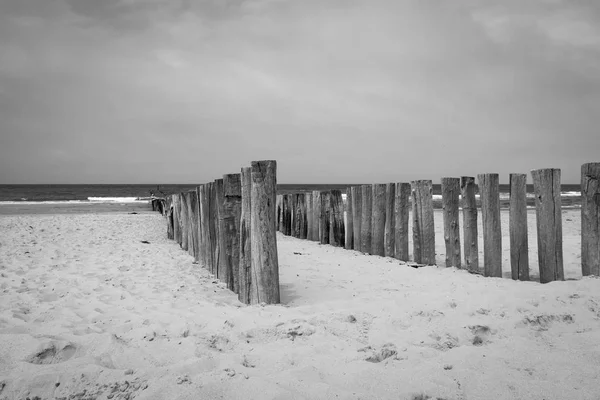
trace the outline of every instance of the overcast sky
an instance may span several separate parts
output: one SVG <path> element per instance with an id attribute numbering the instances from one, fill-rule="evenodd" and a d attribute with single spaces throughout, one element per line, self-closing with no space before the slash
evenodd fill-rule
<path id="1" fill-rule="evenodd" d="M 549 167 L 562 168 L 563 183 L 578 183 L 581 163 L 600 160 L 600 1 L 592 0 L 27 0 L 0 0 L 0 183 L 202 183 L 236 171 L 253 160 L 277 159 L 279 183 L 368 183 L 426 179 L 497 172 L 506 183 L 509 173 Z"/>

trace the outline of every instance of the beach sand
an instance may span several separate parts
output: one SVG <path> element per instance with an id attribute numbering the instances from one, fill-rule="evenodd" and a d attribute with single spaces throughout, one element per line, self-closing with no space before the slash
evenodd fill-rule
<path id="1" fill-rule="evenodd" d="M 483 277 L 452 268 L 435 267 L 411 268 L 393 259 L 366 255 L 278 234 L 282 305 L 246 306 L 167 237 L 165 219 L 157 213 L 142 211 L 135 215 L 124 212 L 100 213 L 20 214 L 0 216 L 0 399 L 165 399 L 414 399 L 421 398 L 458 399 L 600 399 L 600 279 L 590 277 L 546 284 Z M 567 278 L 580 278 L 579 210 L 567 210 L 563 215 L 565 269 Z M 444 260 L 440 213 L 436 213 L 438 259 L 441 266 Z M 531 267 L 537 275 L 534 220 L 530 224 Z M 508 226 L 503 213 L 504 247 L 508 248 Z M 504 274 L 510 276 L 507 249 Z"/>

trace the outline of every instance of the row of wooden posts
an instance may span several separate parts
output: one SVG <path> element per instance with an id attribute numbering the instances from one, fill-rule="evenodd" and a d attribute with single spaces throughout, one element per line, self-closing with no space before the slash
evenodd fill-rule
<path id="1" fill-rule="evenodd" d="M 413 261 L 419 264 L 435 264 L 435 241 L 432 180 L 417 180 L 410 183 L 394 183 L 353 186 L 347 189 L 345 205 L 340 190 L 277 195 L 277 227 L 283 234 L 381 256 L 393 257 L 405 261 L 409 261 L 409 209 L 412 209 Z M 481 273 L 479 263 L 476 186 L 474 177 L 441 178 L 443 223 L 446 254 L 445 266 L 463 268 L 474 273 Z M 534 189 L 536 210 L 539 271 L 541 284 L 564 279 L 562 232 L 560 169 L 541 169 L 531 171 Z M 581 175 L 582 211 L 582 275 L 600 275 L 600 163 L 587 163 L 582 166 Z M 494 173 L 478 175 L 483 234 L 483 276 L 502 277 L 502 238 L 500 216 L 499 175 Z M 529 280 L 529 269 L 526 188 L 527 174 L 510 174 L 510 196 L 509 215 L 511 274 L 513 279 Z M 460 242 L 459 211 L 461 206 L 463 217 L 463 247 Z"/>
<path id="2" fill-rule="evenodd" d="M 253 161 L 250 167 L 241 168 L 241 173 L 223 175 L 222 179 L 200 185 L 193 190 L 172 195 L 167 201 L 166 211 L 167 219 L 167 236 L 177 242 L 205 268 L 237 295 L 242 303 L 249 304 L 265 303 L 269 304 L 280 303 L 278 258 L 276 238 L 275 211 L 275 203 L 277 186 L 276 173 L 276 161 Z M 153 209 L 160 211 L 158 202 L 153 202 Z"/>

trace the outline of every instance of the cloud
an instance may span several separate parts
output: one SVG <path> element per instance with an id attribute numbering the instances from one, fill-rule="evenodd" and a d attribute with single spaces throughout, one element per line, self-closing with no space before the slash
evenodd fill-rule
<path id="1" fill-rule="evenodd" d="M 6 0 L 0 4 L 0 165 L 0 182 L 124 181 L 203 182 L 235 170 L 254 159 L 273 158 L 280 160 L 280 182 L 355 182 L 406 180 L 496 171 L 504 174 L 541 167 L 563 167 L 563 180 L 577 182 L 580 164 L 597 157 L 600 93 L 599 8 L 590 2 L 532 1 L 485 2 L 465 0 L 450 3 L 434 1 L 328 1 L 248 0 L 244 1 L 86 0 Z M 159 170 L 150 167 L 154 162 L 163 165 Z"/>

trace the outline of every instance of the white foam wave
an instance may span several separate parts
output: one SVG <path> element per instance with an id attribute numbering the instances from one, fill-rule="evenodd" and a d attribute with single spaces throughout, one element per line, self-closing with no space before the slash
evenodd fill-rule
<path id="1" fill-rule="evenodd" d="M 88 202 L 101 203 L 148 203 L 149 199 L 141 199 L 138 197 L 88 197 Z"/>

